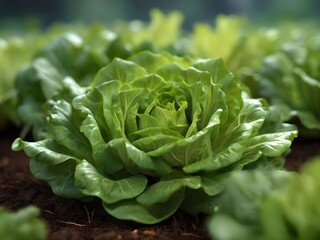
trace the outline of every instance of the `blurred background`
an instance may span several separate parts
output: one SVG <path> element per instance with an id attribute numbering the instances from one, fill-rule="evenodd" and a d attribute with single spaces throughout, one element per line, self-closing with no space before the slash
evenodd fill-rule
<path id="1" fill-rule="evenodd" d="M 259 24 L 274 24 L 281 21 L 319 19 L 318 10 L 320 6 L 320 1 L 314 0 L 270 0 L 266 1 L 248 0 L 165 0 L 158 1 L 154 0 L 56 0 L 51 1 L 37 0 L 0 0 L 0 29 L 13 32 L 29 29 L 33 27 L 40 27 L 44 29 L 56 23 L 67 23 L 80 22 L 89 23 L 96 22 L 111 23 L 120 20 L 130 20 L 137 19 L 145 21 L 149 21 L 149 13 L 150 9 L 157 8 L 165 12 L 169 12 L 173 10 L 181 11 L 185 15 L 184 24 L 184 28 L 191 28 L 194 22 L 200 21 L 212 23 L 218 14 L 234 14 L 246 16 L 249 20 Z"/>

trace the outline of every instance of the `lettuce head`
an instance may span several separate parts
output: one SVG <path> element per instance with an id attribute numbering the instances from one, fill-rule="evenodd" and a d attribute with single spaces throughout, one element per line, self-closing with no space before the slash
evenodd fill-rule
<path id="1" fill-rule="evenodd" d="M 250 99 L 244 96 L 238 80 L 229 72 L 221 59 L 211 59 L 194 61 L 166 54 L 156 54 L 149 52 L 141 52 L 125 60 L 116 58 L 97 73 L 89 89 L 74 97 L 72 101 L 57 100 L 50 111 L 48 120 L 49 138 L 30 143 L 19 138 L 11 145 L 15 151 L 23 150 L 30 158 L 30 169 L 34 176 L 48 183 L 57 195 L 72 198 L 94 197 L 101 199 L 104 209 L 114 217 L 149 224 L 157 223 L 169 217 L 179 208 L 194 215 L 200 212 L 209 213 L 214 211 L 214 197 L 223 190 L 225 180 L 232 171 L 259 167 L 269 168 L 282 166 L 283 156 L 288 150 L 297 132 L 294 126 L 282 123 L 277 115 L 269 109 L 264 100 Z"/>

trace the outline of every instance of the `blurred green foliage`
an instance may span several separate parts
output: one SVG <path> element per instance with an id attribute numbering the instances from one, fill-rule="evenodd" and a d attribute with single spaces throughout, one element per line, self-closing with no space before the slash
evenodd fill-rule
<path id="1" fill-rule="evenodd" d="M 46 239 L 47 234 L 47 230 L 46 225 L 39 217 L 41 211 L 36 207 L 30 204 L 29 206 L 22 208 L 15 212 L 10 212 L 5 209 L 1 207 L 0 210 L 0 235 L 2 240 L 17 240 L 21 239 L 36 240 L 42 240 Z"/>
<path id="2" fill-rule="evenodd" d="M 140 0 L 131 1 L 129 0 L 93 0 L 89 1 L 81 0 L 68 0 L 45 1 L 23 0 L 0 0 L 0 28 L 10 29 L 12 31 L 16 31 L 22 28 L 29 28 L 38 21 L 40 25 L 46 27 L 58 22 L 68 23 L 77 21 L 89 23 L 97 21 L 107 23 L 113 22 L 120 19 L 126 21 L 135 19 L 139 19 L 145 21 L 149 20 L 149 13 L 151 9 L 157 8 L 165 12 L 169 12 L 175 10 L 182 12 L 185 16 L 184 27 L 189 28 L 197 21 L 206 22 L 213 22 L 216 16 L 220 14 L 233 14 L 245 16 L 254 22 L 263 24 L 289 20 L 297 20 L 313 18 L 318 18 L 317 9 L 319 9 L 320 2 L 315 0 L 273 0 L 265 1 L 243 0 L 227 0 L 223 1 L 201 0 L 193 1 L 177 0 L 173 1 L 167 0 L 160 1 Z"/>

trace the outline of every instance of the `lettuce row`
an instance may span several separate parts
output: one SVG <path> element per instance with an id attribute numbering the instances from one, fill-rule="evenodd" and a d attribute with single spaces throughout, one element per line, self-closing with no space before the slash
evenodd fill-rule
<path id="1" fill-rule="evenodd" d="M 274 112 L 270 111 L 265 101 L 243 97 L 239 82 L 226 68 L 221 59 L 200 60 L 193 62 L 188 59 L 173 56 L 142 52 L 126 60 L 116 58 L 98 72 L 89 90 L 70 101 L 58 100 L 50 111 L 48 126 L 50 135 L 46 139 L 33 142 L 28 142 L 18 138 L 11 147 L 16 151 L 23 150 L 31 158 L 30 167 L 32 174 L 39 179 L 47 181 L 55 194 L 66 197 L 81 198 L 90 196 L 100 198 L 106 211 L 117 218 L 149 224 L 156 223 L 171 216 L 179 207 L 192 215 L 199 212 L 212 213 L 214 197 L 222 191 L 224 181 L 233 170 L 260 167 L 280 167 L 283 162 L 283 156 L 289 148 L 293 139 L 298 134 L 294 126 L 282 123 Z"/>
<path id="2" fill-rule="evenodd" d="M 263 171 L 256 169 L 251 171 L 234 173 L 228 180 L 224 193 L 217 199 L 216 214 L 214 214 L 209 223 L 209 230 L 213 238 L 219 240 L 230 240 L 235 239 L 240 240 L 244 239 L 249 240 L 253 239 L 262 240 L 270 239 L 275 240 L 279 239 L 284 240 L 307 239 L 314 240 L 319 239 L 320 233 L 320 225 L 318 220 L 320 216 L 320 208 L 318 202 L 320 191 L 320 180 L 319 176 L 320 164 L 320 157 L 315 157 L 303 167 L 301 173 L 296 173 L 285 171 Z"/>

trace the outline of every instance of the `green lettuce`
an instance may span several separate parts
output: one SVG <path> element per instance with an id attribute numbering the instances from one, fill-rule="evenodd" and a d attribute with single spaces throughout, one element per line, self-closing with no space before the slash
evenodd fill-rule
<path id="1" fill-rule="evenodd" d="M 99 61 L 98 57 L 103 39 L 107 40 L 110 34 L 101 24 L 95 24 L 90 26 L 78 25 L 57 24 L 42 32 L 39 28 L 31 29 L 13 36 L 4 32 L 0 32 L 0 115 L 0 127 L 8 120 L 18 125 L 31 125 L 32 114 L 35 113 L 34 120 L 38 118 L 37 110 L 30 114 L 28 111 L 23 111 L 17 114 L 17 107 L 21 105 L 26 105 L 30 102 L 31 106 L 34 102 L 34 98 L 39 98 L 39 94 L 37 85 L 40 80 L 37 78 L 50 78 L 50 72 L 51 68 L 47 71 L 36 71 L 40 68 L 36 62 L 30 63 L 34 58 L 46 58 L 59 71 L 61 75 L 68 73 L 72 75 L 70 66 L 61 60 L 73 62 L 79 67 L 83 67 L 88 58 L 84 52 L 81 57 L 73 59 L 64 59 L 71 55 L 75 56 L 75 49 L 71 50 L 67 43 L 55 39 L 60 36 L 71 32 L 76 33 L 83 38 L 79 41 L 88 42 L 90 39 L 91 46 L 86 46 L 86 52 L 93 52 L 89 54 L 95 57 L 95 63 Z M 30 106 L 31 110 L 35 110 L 35 107 Z M 83 71 L 88 71 L 88 68 L 83 68 Z M 47 87 L 53 87 L 51 82 Z M 48 66 L 43 64 L 43 69 Z M 64 45 L 59 48 L 59 44 Z M 33 78 L 30 77 L 32 71 Z M 78 40 L 78 47 L 80 45 Z M 16 84 L 16 77 L 18 79 Z"/>
<path id="2" fill-rule="evenodd" d="M 319 222 L 320 212 L 318 201 L 320 194 L 320 180 L 319 176 L 320 166 L 320 157 L 312 159 L 303 168 L 300 174 L 286 171 L 267 171 L 255 170 L 233 174 L 229 179 L 225 191 L 217 200 L 216 213 L 209 222 L 209 230 L 213 238 L 219 240 L 230 240 L 234 239 L 241 240 L 302 240 L 307 239 L 314 240 L 319 239 L 320 233 L 320 226 Z"/>
<path id="3" fill-rule="evenodd" d="M 181 38 L 180 42 L 186 41 L 190 44 L 184 46 L 183 54 L 189 54 L 192 56 L 200 58 L 210 58 L 219 57 L 223 58 L 229 68 L 237 75 L 246 91 L 253 97 L 266 97 L 264 86 L 261 85 L 261 77 L 259 77 L 259 69 L 267 55 L 277 54 L 283 44 L 290 42 L 298 43 L 297 48 L 301 48 L 301 43 L 311 51 L 318 48 L 318 37 L 315 37 L 318 26 L 312 23 L 304 22 L 298 22 L 280 23 L 275 26 L 263 27 L 250 23 L 245 17 L 235 16 L 219 15 L 215 20 L 215 26 L 203 23 L 195 23 L 192 31 L 188 34 L 186 38 Z M 269 79 L 277 90 L 268 89 L 268 94 L 276 96 L 278 91 L 281 94 L 288 91 L 282 91 L 282 86 L 278 83 L 282 81 L 280 76 L 276 76 L 277 67 L 282 69 L 284 75 L 289 75 L 293 68 L 290 70 L 274 61 L 272 65 L 266 62 L 262 72 L 267 74 L 263 78 L 269 78 L 271 74 L 272 80 Z M 313 53 L 314 57 L 310 62 L 315 62 L 317 53 Z M 287 101 L 300 101 L 298 99 Z M 294 98 L 289 95 L 288 99 Z M 317 39 L 310 41 L 313 37 Z M 312 67 L 316 70 L 316 65 Z M 291 61 L 294 61 L 290 55 Z"/>
<path id="4" fill-rule="evenodd" d="M 49 184 L 55 194 L 72 198 L 96 197 L 101 199 L 104 209 L 114 217 L 149 224 L 157 223 L 169 217 L 179 208 L 194 215 L 200 212 L 210 213 L 214 211 L 214 197 L 223 190 L 224 182 L 232 171 L 259 167 L 264 168 L 282 167 L 284 157 L 297 133 L 295 127 L 281 122 L 277 114 L 269 109 L 265 101 L 261 99 L 248 99 L 243 93 L 238 80 L 228 71 L 221 59 L 212 59 L 192 61 L 167 54 L 157 54 L 149 52 L 141 52 L 126 60 L 117 58 L 98 72 L 89 90 L 77 96 L 71 101 L 57 100 L 50 111 L 48 122 L 49 134 L 46 139 L 33 142 L 16 139 L 12 146 L 15 151 L 23 150 L 30 158 L 30 168 L 33 175 Z"/>
<path id="5" fill-rule="evenodd" d="M 140 51 L 147 50 L 154 52 L 162 52 L 166 51 L 178 55 L 186 54 L 186 48 L 182 42 L 182 26 L 183 15 L 177 11 L 173 11 L 167 14 L 164 13 L 157 9 L 150 10 L 150 21 L 147 23 L 139 20 L 135 20 L 127 22 L 118 22 L 111 26 L 115 34 L 114 39 L 107 48 L 106 54 L 111 60 L 116 57 L 126 59 Z"/>
<path id="6" fill-rule="evenodd" d="M 275 52 L 278 48 L 281 42 L 288 38 L 287 34 L 285 38 L 281 33 L 287 28 L 281 27 L 274 28 L 268 27 L 262 27 L 251 24 L 246 18 L 238 16 L 219 15 L 215 20 L 215 26 L 203 23 L 195 23 L 193 29 L 185 39 L 180 39 L 180 42 L 184 51 L 179 51 L 185 54 L 189 54 L 194 57 L 201 58 L 214 58 L 219 57 L 223 59 L 234 74 L 239 78 L 243 88 L 247 92 L 252 96 L 256 97 L 260 97 L 259 83 L 255 76 L 257 69 L 261 64 L 264 57 Z M 189 44 L 184 46 L 182 43 L 187 41 Z"/>
<path id="7" fill-rule="evenodd" d="M 155 47 L 164 48 L 172 44 L 177 41 L 180 36 L 181 32 L 181 27 L 183 19 L 183 15 L 177 11 L 173 11 L 168 14 L 164 14 L 164 13 L 157 9 L 150 10 L 150 16 L 151 18 L 149 24 L 144 24 L 138 21 L 133 21 L 129 23 L 130 35 L 130 39 L 127 41 L 132 41 L 133 45 L 138 45 L 144 42 L 149 42 L 155 45 Z"/>
<path id="8" fill-rule="evenodd" d="M 177 11 L 173 11 L 167 14 L 164 13 L 157 9 L 150 10 L 150 21 L 146 23 L 138 20 L 132 20 L 134 21 L 115 23 L 113 29 L 117 35 L 122 41 L 131 45 L 132 46 L 138 46 L 144 43 L 148 43 L 152 44 L 156 48 L 163 49 L 175 43 L 181 37 L 182 31 L 181 27 L 183 19 L 183 14 Z"/>
<path id="9" fill-rule="evenodd" d="M 267 98 L 270 102 L 278 111 L 281 115 L 283 121 L 297 122 L 297 118 L 299 121 L 301 134 L 319 134 L 320 126 L 320 60 L 319 62 L 320 52 L 319 35 L 316 34 L 311 37 L 291 41 L 284 44 L 278 52 L 268 56 L 264 59 L 262 67 L 258 74 L 258 79 L 260 83 L 260 90 L 261 96 Z"/>
<path id="10" fill-rule="evenodd" d="M 34 206 L 29 206 L 19 210 L 16 212 L 10 212 L 0 207 L 0 235 L 2 240 L 12 240 L 23 239 L 38 240 L 42 240 L 46 239 L 47 231 L 45 223 L 38 218 L 39 213 L 39 209 Z"/>
<path id="11" fill-rule="evenodd" d="M 42 139 L 46 137 L 47 133 L 47 126 L 46 122 L 47 112 L 51 105 L 50 101 L 58 99 L 70 100 L 75 96 L 84 92 L 81 86 L 89 86 L 96 72 L 108 62 L 105 52 L 106 47 L 110 40 L 106 31 L 101 25 L 94 25 L 90 27 L 75 28 L 75 31 L 67 31 L 59 34 L 35 53 L 31 62 L 18 72 L 15 83 L 16 87 L 18 101 L 17 106 L 17 115 L 27 131 L 32 127 L 33 135 L 36 139 Z"/>
<path id="12" fill-rule="evenodd" d="M 190 42 L 189 51 L 192 56 L 203 58 L 215 58 L 219 57 L 225 60 L 227 64 L 233 71 L 238 68 L 239 63 L 237 61 L 237 57 L 235 56 L 236 50 L 241 43 L 245 26 L 246 26 L 246 19 L 238 16 L 231 16 L 219 15 L 215 20 L 215 26 L 203 23 L 197 23 L 193 26 L 193 30 L 190 35 Z"/>
<path id="13" fill-rule="evenodd" d="M 1 38 L 0 36 L 0 116 L 0 130 L 2 125 L 4 125 L 6 121 L 10 120 L 16 124 L 18 124 L 18 118 L 16 115 L 15 108 L 17 103 L 16 98 L 16 92 L 14 87 L 14 83 L 15 75 L 20 68 L 29 61 L 33 54 L 35 50 L 35 45 L 38 44 L 34 41 L 32 47 L 29 41 L 31 39 L 27 39 L 20 37 L 13 37 Z"/>

